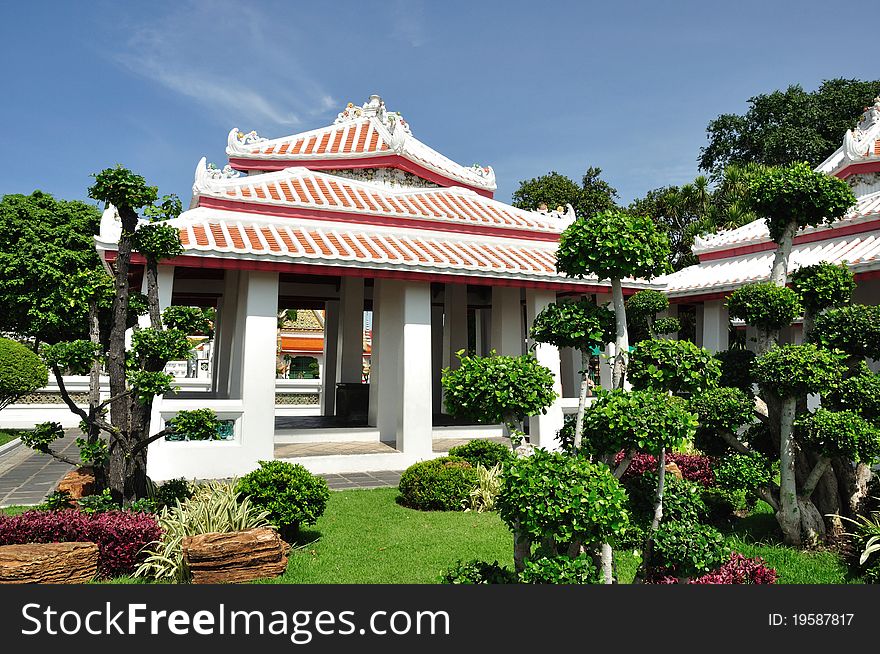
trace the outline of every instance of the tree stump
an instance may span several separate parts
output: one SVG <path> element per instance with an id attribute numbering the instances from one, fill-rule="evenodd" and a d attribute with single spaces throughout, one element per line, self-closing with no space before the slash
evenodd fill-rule
<path id="1" fill-rule="evenodd" d="M 274 529 L 258 528 L 244 531 L 228 533 L 210 533 L 184 538 L 182 545 L 184 559 L 192 574 L 192 583 L 197 584 L 210 584 L 237 583 L 278 576 L 284 572 L 287 566 L 287 552 L 289 547 Z"/>
<path id="2" fill-rule="evenodd" d="M 79 542 L 66 542 L 62 543 L 24 544 L 0 546 L 0 584 L 78 584 L 90 582 L 97 575 L 99 549 L 95 543 Z"/>

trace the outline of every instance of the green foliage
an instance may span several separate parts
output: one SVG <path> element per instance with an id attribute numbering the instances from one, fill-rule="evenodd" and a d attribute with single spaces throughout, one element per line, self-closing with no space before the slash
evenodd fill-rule
<path id="1" fill-rule="evenodd" d="M 814 171 L 808 163 L 798 162 L 781 167 L 770 167 L 752 179 L 749 185 L 748 203 L 758 216 L 766 218 L 771 238 L 779 244 L 787 224 L 795 223 L 799 228 L 829 222 L 839 217 L 855 204 L 855 197 L 845 181 L 825 173 Z"/>
<path id="2" fill-rule="evenodd" d="M 814 265 L 801 267 L 790 274 L 790 280 L 794 289 L 798 294 L 805 309 L 815 315 L 826 309 L 845 305 L 849 303 L 856 285 L 853 274 L 845 264 L 838 265 L 823 262 Z"/>
<path id="3" fill-rule="evenodd" d="M 843 380 L 838 387 L 822 401 L 829 406 L 827 407 L 836 410 L 852 410 L 876 425 L 880 427 L 880 375 L 871 372 L 863 361 L 856 374 Z"/>
<path id="4" fill-rule="evenodd" d="M 518 581 L 516 573 L 506 567 L 499 564 L 497 560 L 492 563 L 476 560 L 465 562 L 460 560 L 441 577 L 441 584 L 512 584 Z"/>
<path id="5" fill-rule="evenodd" d="M 880 538 L 880 510 L 872 510 L 866 515 L 859 515 L 854 519 L 838 516 L 854 526 L 854 530 L 848 533 L 859 554 L 858 563 L 867 583 L 875 584 L 880 583 Z M 876 501 L 879 498 L 872 498 Z"/>
<path id="6" fill-rule="evenodd" d="M 815 167 L 840 146 L 842 135 L 854 126 L 864 110 L 880 92 L 880 82 L 838 78 L 824 81 L 816 91 L 807 92 L 799 85 L 792 85 L 782 91 L 756 95 L 748 100 L 749 110 L 744 114 L 723 114 L 710 122 L 707 128 L 708 145 L 700 150 L 699 168 L 712 172 L 715 177 L 727 166 L 738 163 L 754 162 L 772 165 L 780 165 L 804 161 Z"/>
<path id="7" fill-rule="evenodd" d="M 631 215 L 621 211 L 604 211 L 585 218 L 579 218 L 566 229 L 561 236 L 557 252 L 557 270 L 569 276 L 577 278 L 594 275 L 600 279 L 621 279 L 627 277 L 650 278 L 671 271 L 669 260 L 669 244 L 667 235 L 660 230 L 650 218 Z"/>
<path id="8" fill-rule="evenodd" d="M 176 330 L 188 335 L 212 335 L 212 322 L 206 310 L 199 307 L 177 306 L 170 306 L 162 312 L 162 320 L 165 327 Z"/>
<path id="9" fill-rule="evenodd" d="M 818 315 L 815 319 L 814 329 L 808 334 L 808 340 L 828 349 L 839 349 L 850 355 L 875 359 L 880 359 L 880 305 L 858 305 L 858 304 L 830 309 Z"/>
<path id="10" fill-rule="evenodd" d="M 742 286 L 734 291 L 728 299 L 728 308 L 731 317 L 743 319 L 748 325 L 767 331 L 780 329 L 791 324 L 803 311 L 797 293 L 786 287 L 782 287 L 769 283 L 749 284 Z"/>
<path id="11" fill-rule="evenodd" d="M 161 581 L 176 583 L 188 583 L 192 576 L 183 559 L 182 542 L 185 537 L 209 533 L 227 533 L 268 526 L 267 512 L 255 506 L 248 497 L 243 497 L 237 492 L 233 483 L 211 482 L 198 487 L 191 498 L 163 508 L 156 518 L 162 532 L 161 540 L 147 545 L 145 561 L 135 570 L 134 577 L 148 577 Z"/>
<path id="12" fill-rule="evenodd" d="M 811 343 L 802 345 L 786 345 L 774 348 L 756 359 L 752 368 L 753 375 L 762 389 L 780 398 L 795 396 L 826 391 L 835 388 L 840 381 L 845 370 L 843 363 L 843 354 L 837 351 L 821 350 Z"/>
<path id="13" fill-rule="evenodd" d="M 696 414 L 701 428 L 711 430 L 727 430 L 735 433 L 742 426 L 753 421 L 754 400 L 737 388 L 719 387 L 694 396 L 689 400 L 688 407 L 691 412 Z"/>
<path id="14" fill-rule="evenodd" d="M 220 424 L 215 412 L 210 409 L 204 408 L 200 409 L 179 411 L 172 419 L 168 421 L 168 425 L 177 440 L 197 441 L 214 440 L 219 440 L 218 432 Z"/>
<path id="15" fill-rule="evenodd" d="M 663 504 L 663 520 L 678 521 L 692 523 L 701 521 L 708 513 L 702 498 L 703 487 L 699 484 L 666 473 L 665 478 Z M 625 478 L 624 484 L 629 496 L 632 523 L 645 530 L 649 527 L 653 519 L 658 483 L 658 475 L 655 471 Z"/>
<path id="16" fill-rule="evenodd" d="M 609 308 L 599 306 L 585 298 L 581 298 L 577 300 L 565 299 L 549 305 L 536 316 L 531 329 L 531 337 L 538 342 L 551 344 L 557 347 L 569 347 L 582 351 L 586 351 L 594 347 L 600 348 L 615 339 L 616 333 L 615 315 Z"/>
<path id="17" fill-rule="evenodd" d="M 765 487 L 772 482 L 775 474 L 773 461 L 760 453 L 753 451 L 747 453 L 732 453 L 718 458 L 713 466 L 717 486 L 728 493 L 731 498 L 741 494 L 753 502 L 758 497 L 757 493 L 760 488 Z"/>
<path id="18" fill-rule="evenodd" d="M 153 372 L 142 370 L 128 371 L 127 378 L 129 383 L 134 391 L 136 396 L 141 403 L 146 404 L 156 395 L 162 395 L 169 392 L 174 389 L 174 377 L 161 371 Z"/>
<path id="19" fill-rule="evenodd" d="M 135 211 L 153 204 L 158 198 L 158 187 L 148 186 L 144 178 L 119 165 L 114 168 L 108 168 L 95 175 L 95 182 L 88 190 L 89 197 L 96 200 L 110 203 L 119 209 L 129 209 Z"/>
<path id="20" fill-rule="evenodd" d="M 505 444 L 483 439 L 474 439 L 465 444 L 452 447 L 449 451 L 450 456 L 458 457 L 465 460 L 475 468 L 479 465 L 489 468 L 499 464 L 505 464 L 512 459 L 513 454 L 509 447 Z"/>
<path id="21" fill-rule="evenodd" d="M 302 525 L 313 525 L 324 512 L 329 496 L 329 489 L 326 481 L 321 477 L 314 475 L 301 465 L 275 460 L 270 461 L 260 461 L 260 467 L 241 478 L 236 485 L 236 490 L 251 500 L 256 509 L 268 511 L 268 520 L 280 530 L 282 535 L 290 542 Z"/>
<path id="22" fill-rule="evenodd" d="M 0 337 L 0 409 L 13 403 L 20 398 L 45 386 L 48 382 L 48 373 L 46 367 L 38 355 L 22 344 L 9 339 Z"/>
<path id="23" fill-rule="evenodd" d="M 756 355 L 753 351 L 745 349 L 731 349 L 714 354 L 721 363 L 721 378 L 719 384 L 723 387 L 732 387 L 740 389 L 750 397 L 753 393 L 752 386 L 751 367 Z"/>
<path id="24" fill-rule="evenodd" d="M 468 498 L 466 510 L 480 513 L 494 510 L 497 497 L 500 491 L 503 469 L 502 464 L 500 463 L 488 468 L 481 464 L 477 464 L 475 468 L 477 475 L 477 484 L 471 491 Z"/>
<path id="25" fill-rule="evenodd" d="M 639 291 L 627 299 L 626 304 L 627 316 L 634 320 L 642 320 L 653 318 L 659 313 L 668 309 L 669 302 L 666 296 L 661 292 L 651 289 L 645 289 Z"/>
<path id="26" fill-rule="evenodd" d="M 178 229 L 167 224 L 144 224 L 139 227 L 132 237 L 132 246 L 134 250 L 142 254 L 148 262 L 154 264 L 163 259 L 171 258 L 182 254 L 183 248 L 180 241 Z"/>
<path id="27" fill-rule="evenodd" d="M 520 582 L 528 584 L 582 585 L 599 583 L 599 577 L 598 572 L 590 556 L 586 554 L 581 554 L 574 558 L 564 555 L 543 556 L 526 560 L 524 569 L 520 575 Z"/>
<path id="28" fill-rule="evenodd" d="M 41 510 L 54 511 L 75 508 L 75 505 L 68 491 L 64 490 L 65 491 L 55 491 L 49 494 L 38 508 Z"/>
<path id="29" fill-rule="evenodd" d="M 638 343 L 630 354 L 628 372 L 628 378 L 635 390 L 649 390 L 679 394 L 698 394 L 716 386 L 721 374 L 720 364 L 711 352 L 688 341 L 652 339 Z"/>
<path id="30" fill-rule="evenodd" d="M 79 281 L 78 272 L 101 272 L 102 265 L 95 247 L 93 235 L 97 233 L 101 215 L 95 207 L 83 202 L 57 200 L 47 193 L 36 191 L 30 195 L 6 195 L 0 198 L 0 317 L 0 333 L 14 333 L 21 337 L 49 343 L 80 338 L 87 334 L 87 306 L 75 297 Z"/>
<path id="31" fill-rule="evenodd" d="M 182 212 L 182 204 L 178 196 L 174 194 L 164 195 L 158 203 L 156 203 L 145 207 L 143 213 L 152 221 L 162 221 L 174 219 Z"/>
<path id="32" fill-rule="evenodd" d="M 465 460 L 454 456 L 447 456 L 415 463 L 405 470 L 399 481 L 400 503 L 410 508 L 426 511 L 452 511 L 461 510 L 468 504 L 471 493 L 479 484 L 478 471 Z"/>
<path id="33" fill-rule="evenodd" d="M 51 345 L 43 346 L 41 353 L 48 366 L 57 366 L 62 372 L 67 370 L 70 374 L 81 375 L 88 374 L 94 362 L 101 354 L 100 346 L 88 340 L 81 339 L 69 342 L 61 342 Z"/>
<path id="34" fill-rule="evenodd" d="M 80 453 L 80 459 L 83 464 L 91 464 L 97 466 L 103 466 L 109 459 L 108 442 L 99 438 L 91 442 L 84 438 L 77 438 L 75 442 L 79 449 Z"/>
<path id="35" fill-rule="evenodd" d="M 676 317 L 664 317 L 655 319 L 651 327 L 655 335 L 665 335 L 678 333 L 682 327 L 680 319 Z"/>
<path id="36" fill-rule="evenodd" d="M 445 394 L 445 405 L 452 415 L 482 423 L 494 423 L 507 422 L 511 419 L 521 421 L 527 417 L 545 411 L 557 397 L 553 389 L 554 378 L 549 369 L 541 365 L 534 356 L 494 356 L 494 351 L 491 357 L 479 357 L 459 354 L 460 366 L 454 370 L 447 368 L 442 371 L 442 383 Z"/>
<path id="37" fill-rule="evenodd" d="M 601 455 L 612 455 L 622 450 L 635 450 L 651 453 L 659 453 L 662 448 L 673 449 L 693 437 L 697 426 L 697 417 L 688 411 L 685 404 L 681 399 L 653 391 L 636 391 L 628 392 L 617 389 L 613 391 L 600 391 L 596 401 L 587 408 L 584 417 L 583 448 L 592 454 Z"/>
<path id="38" fill-rule="evenodd" d="M 725 543 L 723 535 L 715 528 L 705 524 L 674 521 L 663 521 L 654 535 L 653 566 L 675 576 L 690 578 L 708 573 L 718 568 L 726 562 L 731 550 Z"/>
<path id="39" fill-rule="evenodd" d="M 500 517 L 513 531 L 518 524 L 520 531 L 539 543 L 547 538 L 560 545 L 577 540 L 587 544 L 611 542 L 625 532 L 628 523 L 627 500 L 626 492 L 605 464 L 591 462 L 583 457 L 538 449 L 532 456 L 518 458 L 505 470 L 502 488 L 496 502 Z"/>
<path id="40" fill-rule="evenodd" d="M 77 500 L 78 508 L 82 511 L 89 514 L 103 513 L 120 509 L 120 504 L 113 499 L 110 489 L 104 489 L 101 494 L 85 496 Z"/>
<path id="41" fill-rule="evenodd" d="M 145 369 L 151 371 L 160 371 L 168 361 L 188 359 L 192 347 L 185 333 L 176 329 L 156 329 L 149 327 L 136 330 L 132 335 L 132 345 L 136 361 Z"/>
<path id="42" fill-rule="evenodd" d="M 176 478 L 165 482 L 156 488 L 151 498 L 159 508 L 174 506 L 178 501 L 182 503 L 193 496 L 194 491 L 186 480 L 182 478 Z"/>
<path id="43" fill-rule="evenodd" d="M 33 430 L 21 433 L 21 443 L 38 452 L 48 453 L 52 443 L 60 439 L 64 436 L 64 430 L 60 423 L 52 421 L 36 424 Z"/>
<path id="44" fill-rule="evenodd" d="M 829 457 L 843 457 L 850 460 L 863 462 L 869 465 L 875 463 L 880 456 L 880 430 L 853 411 L 831 411 L 820 407 L 814 412 L 800 416 L 795 422 L 795 435 L 798 442 L 807 449 L 818 452 Z"/>
<path id="45" fill-rule="evenodd" d="M 584 174 L 580 187 L 568 177 L 555 172 L 525 181 L 520 182 L 519 188 L 512 194 L 513 206 L 530 211 L 538 210 L 543 203 L 549 211 L 564 208 L 566 204 L 571 204 L 577 216 L 590 216 L 598 212 L 615 208 L 615 201 L 618 196 L 617 191 L 600 178 L 601 168 L 589 167 Z"/>
<path id="46" fill-rule="evenodd" d="M 137 323 L 137 317 L 149 314 L 149 300 L 146 294 L 134 291 L 130 291 L 129 298 L 128 315 L 128 322 L 133 325 Z"/>

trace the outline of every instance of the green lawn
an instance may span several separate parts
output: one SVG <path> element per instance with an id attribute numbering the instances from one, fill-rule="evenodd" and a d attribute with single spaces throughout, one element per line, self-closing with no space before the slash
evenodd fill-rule
<path id="1" fill-rule="evenodd" d="M 512 536 L 496 513 L 482 514 L 455 512 L 420 512 L 396 504 L 397 488 L 370 490 L 351 490 L 332 492 L 325 514 L 315 526 L 303 532 L 298 546 L 290 552 L 288 568 L 284 575 L 263 583 L 302 584 L 364 583 L 369 584 L 437 583 L 444 572 L 458 560 L 482 559 L 512 566 Z M 779 572 L 779 583 L 816 584 L 862 583 L 860 579 L 848 577 L 846 566 L 833 551 L 804 552 L 781 546 L 771 508 L 760 503 L 754 513 L 728 529 L 728 542 L 736 550 L 748 556 L 760 556 Z M 620 583 L 630 583 L 640 560 L 631 552 L 619 551 L 616 556 Z M 7 514 L 21 513 L 27 507 L 11 507 L 0 511 Z M 129 578 L 119 578 L 110 583 L 143 583 Z"/>
<path id="2" fill-rule="evenodd" d="M 17 438 L 19 438 L 22 433 L 28 430 L 10 429 L 4 429 L 0 431 L 0 446 L 1 446 Z"/>

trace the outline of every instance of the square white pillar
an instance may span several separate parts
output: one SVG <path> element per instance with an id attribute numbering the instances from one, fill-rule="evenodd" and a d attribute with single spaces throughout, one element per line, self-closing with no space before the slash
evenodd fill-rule
<path id="1" fill-rule="evenodd" d="M 159 265 L 157 268 L 157 287 L 160 313 L 171 306 L 173 291 L 175 266 Z M 150 419 L 151 423 L 150 431 L 153 433 L 160 430 L 161 415 L 160 411 L 164 395 L 156 395 L 153 400 Z M 150 326 L 150 319 L 148 315 L 138 317 L 139 324 L 142 328 Z M 147 294 L 147 283 L 145 274 L 143 282 L 142 293 Z"/>
<path id="2" fill-rule="evenodd" d="M 712 352 L 728 350 L 729 330 L 729 318 L 726 304 L 721 300 L 714 300 L 703 303 L 702 320 L 702 347 Z"/>
<path id="3" fill-rule="evenodd" d="M 340 305 L 339 300 L 330 300 L 325 303 L 324 328 L 323 365 L 321 384 L 321 415 L 326 416 L 335 415 L 335 401 L 337 377 L 339 367 L 338 363 L 339 357 Z"/>
<path id="4" fill-rule="evenodd" d="M 338 353 L 336 359 L 336 381 L 343 383 L 361 383 L 363 376 L 363 337 L 364 279 L 359 277 L 342 277 L 341 281 L 337 332 L 338 336 Z"/>
<path id="5" fill-rule="evenodd" d="M 492 304 L 490 346 L 498 355 L 507 356 L 519 356 L 523 354 L 524 346 L 521 303 L 521 289 L 512 287 L 492 287 Z"/>
<path id="6" fill-rule="evenodd" d="M 550 450 L 557 450 L 561 447 L 557 437 L 558 431 L 563 427 L 563 416 L 561 404 L 562 392 L 559 350 L 555 346 L 539 343 L 535 343 L 530 340 L 530 347 L 534 344 L 534 353 L 539 363 L 549 369 L 554 378 L 553 389 L 557 395 L 556 401 L 547 409 L 547 413 L 533 416 L 529 419 L 529 442 L 533 445 Z M 535 317 L 547 306 L 556 302 L 556 295 L 553 291 L 526 289 L 526 313 L 529 327 L 533 324 Z"/>
<path id="7" fill-rule="evenodd" d="M 248 271 L 243 274 L 241 288 L 244 292 L 239 294 L 239 304 L 244 310 L 243 338 L 241 376 L 241 396 L 243 408 L 241 432 L 243 467 L 256 467 L 257 460 L 268 460 L 274 458 L 274 430 L 278 297 L 278 273 Z"/>
<path id="8" fill-rule="evenodd" d="M 560 358 L 560 368 L 563 397 L 572 398 L 579 398 L 581 381 L 581 371 L 583 368 L 582 357 L 580 351 L 573 348 L 562 348 L 559 350 Z"/>
<path id="9" fill-rule="evenodd" d="M 232 353 L 234 336 L 236 329 L 236 320 L 238 309 L 239 271 L 231 270 L 226 270 L 224 277 L 224 289 L 216 313 L 214 363 L 214 378 L 212 382 L 212 388 L 218 397 L 223 398 L 229 397 Z"/>

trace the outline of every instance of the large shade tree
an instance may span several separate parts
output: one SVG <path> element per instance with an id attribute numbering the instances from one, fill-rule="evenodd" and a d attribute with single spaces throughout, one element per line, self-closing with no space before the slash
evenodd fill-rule
<path id="1" fill-rule="evenodd" d="M 595 213 L 615 208 L 618 195 L 616 190 L 601 178 L 601 168 L 589 167 L 583 176 L 580 185 L 570 178 L 554 171 L 542 176 L 520 182 L 519 188 L 512 194 L 513 206 L 527 210 L 537 210 L 543 205 L 552 211 L 571 203 L 577 216 L 589 216 Z"/>

